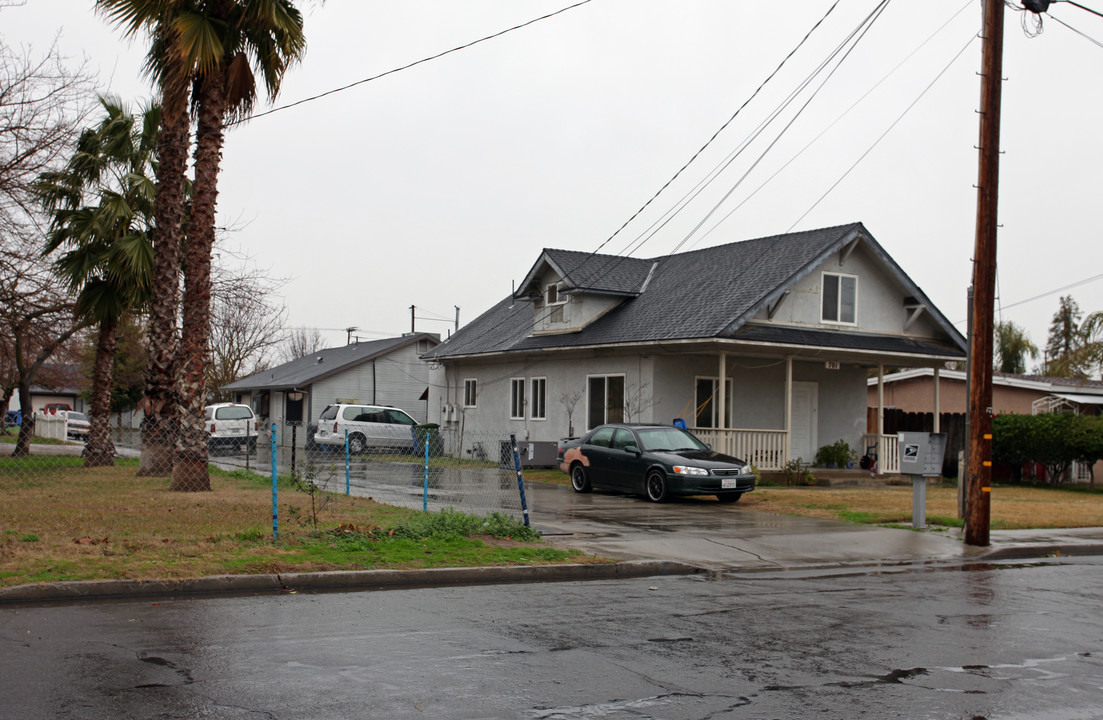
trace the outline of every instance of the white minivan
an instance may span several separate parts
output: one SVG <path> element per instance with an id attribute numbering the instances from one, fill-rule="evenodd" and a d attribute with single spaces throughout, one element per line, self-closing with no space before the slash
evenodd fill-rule
<path id="1" fill-rule="evenodd" d="M 349 454 L 358 454 L 370 449 L 379 452 L 412 452 L 414 445 L 412 429 L 417 423 L 410 415 L 400 409 L 388 406 L 345 404 L 334 404 L 326 407 L 319 417 L 318 426 L 313 439 L 316 444 L 326 446 L 344 446 L 346 429 L 348 433 Z"/>
<path id="2" fill-rule="evenodd" d="M 209 435 L 209 450 L 228 448 L 239 450 L 245 445 L 250 453 L 255 450 L 258 437 L 258 430 L 255 415 L 249 406 L 236 403 L 219 403 L 205 407 L 205 420 Z"/>

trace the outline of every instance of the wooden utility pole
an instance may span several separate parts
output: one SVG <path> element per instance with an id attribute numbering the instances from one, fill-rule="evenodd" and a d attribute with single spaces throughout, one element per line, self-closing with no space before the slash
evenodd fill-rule
<path id="1" fill-rule="evenodd" d="M 974 256 L 972 326 L 969 369 L 969 451 L 967 477 L 968 481 L 965 526 L 965 543 L 983 547 L 989 545 L 991 483 L 993 315 L 997 250 L 997 218 L 1004 0 L 984 0 L 984 17 L 976 235 Z"/>

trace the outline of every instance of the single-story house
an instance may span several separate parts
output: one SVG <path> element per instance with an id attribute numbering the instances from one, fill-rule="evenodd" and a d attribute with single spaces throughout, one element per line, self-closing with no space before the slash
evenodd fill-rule
<path id="1" fill-rule="evenodd" d="M 1103 381 L 1011 374 L 994 372 L 992 382 L 992 407 L 995 414 L 1035 414 L 1043 412 L 1064 411 L 1093 415 L 1103 413 Z M 883 407 L 897 408 L 910 412 L 933 412 L 934 371 L 930 368 L 918 368 L 884 375 Z M 939 371 L 940 399 L 941 412 L 967 413 L 968 397 L 965 371 L 943 370 Z M 868 382 L 868 406 L 877 407 L 877 381 L 872 377 Z"/>
<path id="2" fill-rule="evenodd" d="M 449 429 L 513 432 L 522 440 L 552 442 L 610 421 L 669 423 L 681 420 L 714 447 L 752 462 L 764 470 L 782 469 L 792 458 L 811 462 L 820 446 L 843 440 L 858 452 L 874 443 L 883 459 L 879 469 L 892 473 L 897 438 L 866 436 L 866 380 L 871 370 L 886 366 L 938 367 L 966 356 L 966 341 L 861 223 L 743 241 L 651 260 L 545 248 L 514 292 L 422 357 L 436 364 L 429 392 L 430 419 Z"/>
<path id="3" fill-rule="evenodd" d="M 387 405 L 401 408 L 419 422 L 424 422 L 427 415 L 427 389 L 429 382 L 429 367 L 418 357 L 433 349 L 439 342 L 439 336 L 425 332 L 372 341 L 358 341 L 342 347 L 324 349 L 228 384 L 223 389 L 232 392 L 236 401 L 250 405 L 264 427 L 275 422 L 280 445 L 289 445 L 292 437 L 291 427 L 296 426 L 295 441 L 298 446 L 306 445 L 309 428 L 328 405 L 336 403 Z"/>
<path id="4" fill-rule="evenodd" d="M 1067 412 L 1085 415 L 1103 415 L 1103 381 L 1011 374 L 994 372 L 992 382 L 992 407 L 995 414 L 1036 414 L 1052 412 Z M 877 380 L 872 378 L 868 382 L 868 401 L 871 424 L 877 420 L 879 407 L 882 424 L 886 410 L 922 414 L 933 413 L 936 400 L 942 413 L 966 414 L 968 409 L 967 374 L 962 371 L 941 369 L 937 373 L 930 368 L 916 368 L 884 375 L 881 387 L 881 402 L 879 406 Z M 1075 462 L 1072 476 L 1085 481 L 1091 476 L 1087 465 Z M 1095 464 L 1096 477 L 1103 476 L 1103 462 Z M 934 397 L 937 383 L 938 397 Z"/>

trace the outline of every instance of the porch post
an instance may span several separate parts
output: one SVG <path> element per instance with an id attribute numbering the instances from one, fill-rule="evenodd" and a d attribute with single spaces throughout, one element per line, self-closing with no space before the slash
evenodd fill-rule
<path id="1" fill-rule="evenodd" d="M 718 415 L 717 428 L 722 429 L 727 429 L 726 418 L 726 352 L 719 353 L 719 377 L 718 400 Z"/>
<path id="2" fill-rule="evenodd" d="M 785 456 L 786 462 L 792 459 L 791 454 L 791 435 L 792 413 L 792 387 L 793 383 L 792 374 L 793 367 L 792 356 L 787 356 L 786 361 L 785 413 Z"/>
<path id="3" fill-rule="evenodd" d="M 940 368 L 936 367 L 933 370 L 933 395 L 934 412 L 933 419 L 933 433 L 940 433 Z"/>
<path id="4" fill-rule="evenodd" d="M 884 423 L 883 419 L 884 403 L 884 368 L 883 364 L 878 364 L 878 406 L 877 425 L 878 443 L 880 443 L 880 438 L 884 433 Z"/>

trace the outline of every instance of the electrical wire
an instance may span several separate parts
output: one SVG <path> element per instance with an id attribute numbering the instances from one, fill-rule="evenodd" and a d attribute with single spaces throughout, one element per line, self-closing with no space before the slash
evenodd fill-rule
<path id="1" fill-rule="evenodd" d="M 1002 305 L 1001 309 L 1005 310 L 1035 301 L 1049 296 L 1058 293 L 1096 281 L 1103 279 L 1103 273 L 1101 273 L 1060 287 L 1049 290 L 1031 297 L 1008 304 Z M 963 319 L 955 322 L 954 325 L 960 325 L 968 322 L 968 319 Z"/>
<path id="2" fill-rule="evenodd" d="M 788 228 L 789 232 L 820 204 L 876 147 L 901 121 L 943 76 L 972 43 L 976 40 L 975 36 L 970 39 L 923 90 L 904 110 L 893 122 L 845 172 Z"/>
<path id="3" fill-rule="evenodd" d="M 593 258 L 610 242 L 634 219 L 646 208 L 710 146 L 724 129 L 725 129 L 777 74 L 831 14 L 839 4 L 837 0 L 812 27 L 798 43 L 735 112 L 682 167 L 627 220 L 611 235 L 589 254 L 588 259 Z M 469 340 L 475 342 L 494 332 L 513 319 L 508 315 Z M 605 276 L 625 259 L 622 255 L 619 260 L 603 270 L 595 279 Z M 536 323 L 550 315 L 550 308 L 543 316 L 535 319 Z"/>
<path id="4" fill-rule="evenodd" d="M 224 128 L 250 120 L 266 116 L 326 97 L 382 78 L 468 48 L 553 17 L 591 2 L 591 0 L 580 0 L 580 1 L 550 13 L 439 53 L 375 75 L 278 107 L 262 112 L 254 114 L 242 119 L 228 122 L 223 125 Z"/>
<path id="5" fill-rule="evenodd" d="M 800 88 L 801 91 L 824 69 L 847 44 L 853 42 L 808 98 L 789 121 L 744 173 L 698 223 L 674 248 L 671 253 L 675 253 L 682 248 L 742 184 L 751 173 L 792 127 L 846 60 L 887 8 L 890 0 L 883 0 L 843 42 L 833 51 Z"/>
<path id="6" fill-rule="evenodd" d="M 1103 43 L 1096 39 L 1073 27 L 1067 23 L 1049 13 L 1046 15 L 1055 21 L 1099 47 L 1103 48 Z"/>
<path id="7" fill-rule="evenodd" d="M 837 0 L 814 25 L 773 71 L 732 115 L 679 170 L 611 235 L 590 254 L 595 255 L 610 242 L 630 223 L 638 216 L 670 186 L 712 143 L 726 127 L 731 124 L 742 111 L 776 75 L 836 8 L 841 0 Z"/>
<path id="8" fill-rule="evenodd" d="M 968 1 L 944 23 L 930 35 L 890 71 L 884 75 L 847 109 L 836 118 L 783 165 L 758 186 L 745 198 L 720 219 L 717 223 L 689 246 L 694 247 L 714 232 L 733 214 L 740 209 L 808 150 L 871 95 L 878 88 L 893 75 L 953 22 L 963 12 L 973 5 L 973 0 Z"/>

